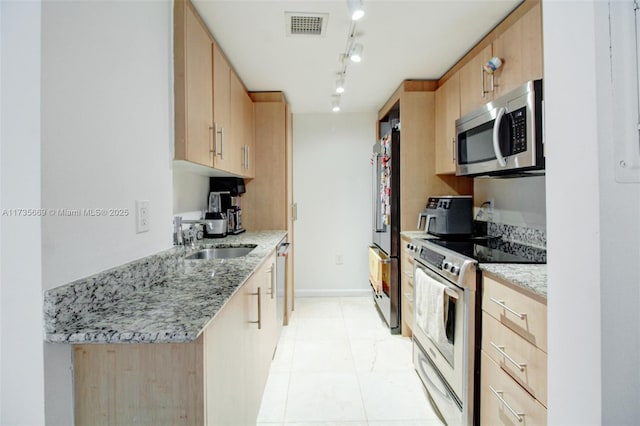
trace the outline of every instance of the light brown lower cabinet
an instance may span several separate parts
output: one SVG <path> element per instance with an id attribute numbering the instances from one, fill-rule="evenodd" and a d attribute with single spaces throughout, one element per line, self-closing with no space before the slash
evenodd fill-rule
<path id="1" fill-rule="evenodd" d="M 271 361 L 278 341 L 278 330 L 276 321 L 275 274 L 275 254 L 272 254 L 254 273 L 221 310 L 196 341 L 189 343 L 151 344 L 91 344 L 75 345 L 73 351 L 74 375 L 75 425 L 255 425 Z"/>
<path id="2" fill-rule="evenodd" d="M 406 246 L 412 239 L 403 236 L 401 240 L 401 275 L 400 279 L 401 283 L 401 313 L 402 323 L 401 330 L 402 336 L 408 337 L 412 336 L 414 313 L 414 294 L 413 271 L 414 262 L 412 254 L 408 250 Z"/>
<path id="3" fill-rule="evenodd" d="M 483 273 L 482 322 L 480 412 L 480 425 L 547 425 L 547 355 L 546 351 L 547 333 L 547 314 L 546 301 L 525 291 L 510 283 L 487 275 Z"/>
<path id="4" fill-rule="evenodd" d="M 547 411 L 545 407 L 518 384 L 489 357 L 486 353 L 481 351 L 481 414 L 480 425 L 520 425 L 527 426 L 547 424 Z"/>

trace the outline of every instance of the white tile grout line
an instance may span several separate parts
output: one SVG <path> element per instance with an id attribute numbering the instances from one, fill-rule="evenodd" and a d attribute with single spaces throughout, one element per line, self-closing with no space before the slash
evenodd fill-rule
<path id="1" fill-rule="evenodd" d="M 352 339 L 348 332 L 347 336 L 349 344 L 350 353 L 354 370 L 356 377 L 360 394 L 360 399 L 362 404 L 365 420 L 365 422 L 368 426 L 369 422 L 367 410 L 362 389 L 362 385 L 360 377 L 358 373 L 357 367 L 355 359 L 353 352 Z M 344 322 L 344 314 L 342 302 L 340 302 L 341 311 L 343 318 Z M 375 305 L 373 308 L 375 309 Z M 345 325 L 346 328 L 346 322 Z"/>

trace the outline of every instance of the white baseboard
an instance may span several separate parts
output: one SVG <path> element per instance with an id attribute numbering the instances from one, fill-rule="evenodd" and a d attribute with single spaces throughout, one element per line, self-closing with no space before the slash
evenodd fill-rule
<path id="1" fill-rule="evenodd" d="M 373 290 L 369 289 L 295 289 L 295 297 L 356 297 L 371 296 Z"/>

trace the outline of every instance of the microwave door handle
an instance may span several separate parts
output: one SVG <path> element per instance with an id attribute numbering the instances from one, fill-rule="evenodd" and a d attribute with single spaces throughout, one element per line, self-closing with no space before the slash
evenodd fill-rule
<path id="1" fill-rule="evenodd" d="M 494 124 L 493 131 L 493 147 L 496 158 L 498 162 L 501 167 L 506 167 L 506 161 L 501 152 L 500 147 L 499 132 L 502 119 L 506 111 L 507 110 L 503 107 L 498 108 L 498 109 Z"/>

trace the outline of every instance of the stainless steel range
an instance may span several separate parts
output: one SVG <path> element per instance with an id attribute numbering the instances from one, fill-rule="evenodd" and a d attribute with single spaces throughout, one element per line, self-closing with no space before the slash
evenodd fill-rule
<path id="1" fill-rule="evenodd" d="M 413 253 L 414 261 L 414 300 L 415 304 L 413 338 L 414 345 L 413 352 L 414 365 L 434 405 L 448 425 L 471 425 L 473 421 L 474 395 L 475 347 L 476 339 L 475 326 L 477 277 L 475 260 L 441 247 L 426 240 L 415 239 L 407 246 Z"/>
<path id="2" fill-rule="evenodd" d="M 474 417 L 478 399 L 476 395 L 479 373 L 476 358 L 479 352 L 481 321 L 480 314 L 481 298 L 481 274 L 477 266 L 486 263 L 546 263 L 546 254 L 544 250 L 504 241 L 499 238 L 475 238 L 470 236 L 465 238 L 443 239 L 434 238 L 414 239 L 408 246 L 414 257 L 414 304 L 413 353 L 414 365 L 434 405 L 448 425 L 471 425 L 476 423 Z"/>

